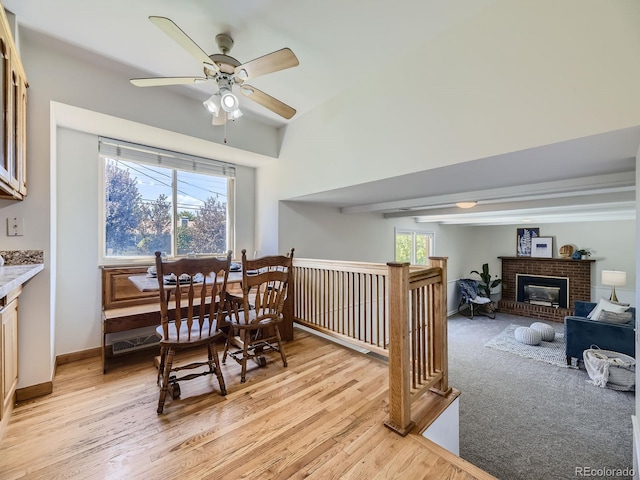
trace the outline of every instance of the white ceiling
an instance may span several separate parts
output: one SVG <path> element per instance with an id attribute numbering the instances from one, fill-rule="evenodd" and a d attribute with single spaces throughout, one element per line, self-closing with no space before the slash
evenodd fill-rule
<path id="1" fill-rule="evenodd" d="M 390 58 L 409 45 L 419 45 L 451 26 L 472 16 L 496 0 L 457 0 L 404 1 L 402 6 L 383 0 L 370 0 L 365 3 L 328 0 L 320 2 L 292 0 L 245 0 L 241 1 L 205 0 L 111 0 L 104 2 L 81 0 L 5 0 L 1 3 L 18 18 L 19 24 L 134 67 L 132 74 L 142 70 L 153 76 L 202 76 L 202 65 L 147 19 L 150 15 L 169 17 L 208 54 L 220 53 L 215 41 L 216 33 L 230 33 L 235 42 L 230 54 L 243 63 L 284 47 L 290 47 L 301 62 L 299 66 L 251 80 L 255 86 L 297 109 L 299 116 L 325 102 L 346 88 L 385 68 L 379 59 Z M 284 125 L 287 121 L 252 102 L 243 102 L 242 108 L 275 125 Z M 214 83 L 208 82 L 197 86 L 152 87 L 196 90 L 204 101 L 214 90 Z"/>
<path id="2" fill-rule="evenodd" d="M 296 198 L 296 201 L 317 203 L 341 208 L 343 213 L 350 214 L 381 211 L 386 217 L 411 216 L 422 222 L 481 225 L 492 224 L 518 224 L 523 222 L 552 223 L 568 221 L 635 219 L 635 156 L 640 144 L 640 127 L 636 127 L 549 145 L 459 164 Z M 458 201 L 477 201 L 479 205 L 471 210 L 462 210 L 454 206 Z"/>
<path id="3" fill-rule="evenodd" d="M 19 24 L 129 66 L 132 78 L 144 72 L 151 76 L 201 76 L 202 70 L 197 61 L 147 19 L 151 15 L 169 17 L 208 54 L 219 53 L 215 41 L 215 34 L 229 32 L 236 43 L 229 54 L 243 63 L 284 47 L 290 47 L 300 60 L 300 66 L 254 79 L 251 84 L 297 109 L 298 114 L 288 121 L 241 97 L 243 112 L 258 121 L 278 127 L 292 122 L 352 86 L 372 76 L 385 73 L 385 59 L 393 59 L 402 51 L 427 43 L 431 38 L 480 12 L 497 0 L 403 0 L 396 2 L 373 0 L 362 2 L 291 0 L 246 0 L 239 2 L 216 0 L 111 0 L 107 2 L 80 0 L 2 0 L 5 8 L 16 15 Z M 635 218 L 635 157 L 640 141 L 639 127 L 422 172 L 292 199 L 340 207 L 344 213 L 380 212 L 388 216 L 412 216 L 424 221 L 477 224 L 520 223 L 526 218 L 533 222 Z M 194 86 L 151 87 L 177 89 L 203 100 L 215 90 L 212 82 Z M 458 200 L 475 200 L 481 202 L 471 212 L 450 207 Z M 580 158 L 580 171 L 575 172 L 575 158 Z"/>

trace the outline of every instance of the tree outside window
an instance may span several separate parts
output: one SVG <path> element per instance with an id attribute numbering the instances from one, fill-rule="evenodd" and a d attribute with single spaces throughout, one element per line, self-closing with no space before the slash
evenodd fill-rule
<path id="1" fill-rule="evenodd" d="M 185 255 L 189 253 L 201 253 L 216 254 L 227 252 L 228 206 L 227 200 L 228 178 L 120 160 L 105 158 L 105 255 L 112 257 L 150 256 L 156 251 L 166 252 L 170 255 Z"/>
<path id="2" fill-rule="evenodd" d="M 414 265 L 426 265 L 429 257 L 433 254 L 433 250 L 434 234 L 422 232 L 406 230 L 399 230 L 397 229 L 395 233 L 395 260 L 398 262 L 407 262 Z"/>

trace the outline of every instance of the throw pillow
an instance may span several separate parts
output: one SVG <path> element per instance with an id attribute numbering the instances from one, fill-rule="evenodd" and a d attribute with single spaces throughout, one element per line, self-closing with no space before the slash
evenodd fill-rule
<path id="1" fill-rule="evenodd" d="M 631 306 L 629 305 L 631 304 L 617 301 L 609 300 L 609 302 L 615 304 L 615 305 L 619 305 L 627 307 Z"/>
<path id="2" fill-rule="evenodd" d="M 598 319 L 599 316 L 602 311 L 606 311 L 610 312 L 621 313 L 626 311 L 630 308 L 627 306 L 617 305 L 609 301 L 604 299 L 600 299 L 598 303 L 594 309 L 587 315 L 587 318 L 594 320 Z"/>
<path id="3" fill-rule="evenodd" d="M 609 323 L 620 324 L 627 324 L 631 321 L 632 317 L 632 312 L 622 312 L 618 313 L 616 312 L 602 311 L 596 320 Z"/>

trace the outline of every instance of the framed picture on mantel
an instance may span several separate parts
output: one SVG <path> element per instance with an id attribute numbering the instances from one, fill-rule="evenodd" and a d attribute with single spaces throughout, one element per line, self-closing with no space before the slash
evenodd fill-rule
<path id="1" fill-rule="evenodd" d="M 532 238 L 538 238 L 540 234 L 540 228 L 517 228 L 517 256 L 522 257 L 531 257 Z"/>
<path id="2" fill-rule="evenodd" d="M 552 258 L 552 237 L 537 237 L 531 239 L 531 257 L 546 258 Z"/>

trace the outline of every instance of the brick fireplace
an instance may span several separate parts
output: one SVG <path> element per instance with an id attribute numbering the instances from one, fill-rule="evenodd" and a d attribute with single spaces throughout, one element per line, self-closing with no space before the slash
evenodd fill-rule
<path id="1" fill-rule="evenodd" d="M 575 300 L 584 300 L 589 301 L 591 297 L 591 268 L 594 260 L 578 260 L 559 258 L 511 257 L 499 257 L 502 261 L 502 277 L 503 282 L 502 297 L 497 306 L 501 312 L 550 321 L 563 322 L 565 316 L 573 314 Z M 556 308 L 548 306 L 525 303 L 516 301 L 516 274 L 523 274 L 536 276 L 565 277 L 569 279 L 569 301 L 568 308 Z"/>

